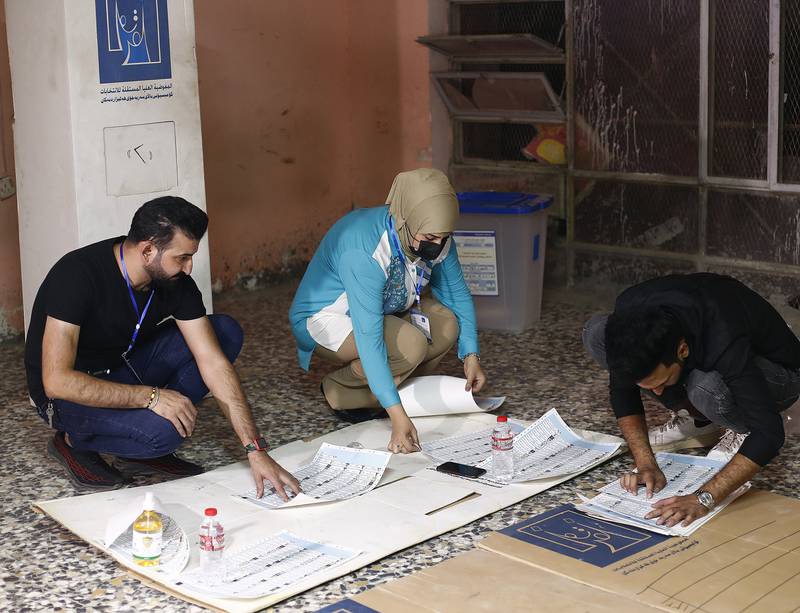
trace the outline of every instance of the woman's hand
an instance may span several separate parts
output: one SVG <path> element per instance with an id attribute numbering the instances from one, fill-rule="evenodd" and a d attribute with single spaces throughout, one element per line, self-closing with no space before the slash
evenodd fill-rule
<path id="1" fill-rule="evenodd" d="M 464 372 L 466 380 L 467 380 L 465 388 L 466 391 L 479 392 L 483 387 L 486 382 L 486 376 L 480 364 L 478 356 L 474 355 L 468 355 L 464 361 Z"/>
<path id="2" fill-rule="evenodd" d="M 386 409 L 391 419 L 392 431 L 391 437 L 387 449 L 393 453 L 412 453 L 420 450 L 418 435 L 415 427 L 400 403 Z"/>

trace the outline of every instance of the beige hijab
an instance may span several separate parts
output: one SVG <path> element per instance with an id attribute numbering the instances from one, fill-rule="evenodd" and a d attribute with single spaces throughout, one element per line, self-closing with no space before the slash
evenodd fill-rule
<path id="1" fill-rule="evenodd" d="M 436 169 L 423 168 L 400 173 L 396 176 L 387 197 L 387 203 L 395 225 L 396 230 L 404 251 L 410 257 L 415 257 L 410 248 L 417 233 L 450 233 L 454 231 L 459 212 L 458 201 L 454 190 L 445 174 Z"/>

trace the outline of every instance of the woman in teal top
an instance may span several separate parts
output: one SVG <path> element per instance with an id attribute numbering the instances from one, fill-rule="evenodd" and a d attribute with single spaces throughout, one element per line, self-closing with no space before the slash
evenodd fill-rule
<path id="1" fill-rule="evenodd" d="M 312 353 L 341 366 L 323 379 L 322 391 L 333 410 L 356 413 L 358 409 L 385 408 L 391 418 L 392 430 L 389 451 L 407 453 L 420 449 L 416 430 L 402 406 L 396 386 L 410 376 L 429 375 L 456 341 L 468 388 L 479 392 L 486 380 L 480 364 L 474 305 L 462 273 L 452 235 L 458 216 L 458 200 L 445 174 L 433 169 L 420 169 L 398 174 L 394 181 L 385 206 L 355 210 L 343 217 L 328 231 L 313 257 L 300 284 L 290 310 L 290 320 L 297 343 L 300 365 L 308 371 Z"/>

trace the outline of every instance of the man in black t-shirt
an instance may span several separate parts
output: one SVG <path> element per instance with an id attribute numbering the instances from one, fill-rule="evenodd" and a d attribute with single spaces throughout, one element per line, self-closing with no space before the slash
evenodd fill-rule
<path id="1" fill-rule="evenodd" d="M 667 484 L 652 451 L 654 442 L 646 427 L 641 392 L 654 396 L 668 408 L 685 411 L 685 417 L 676 417 L 661 428 L 667 430 L 684 418 L 695 431 L 723 427 L 727 431 L 707 457 L 727 462 L 723 468 L 697 492 L 656 501 L 647 517 L 670 527 L 682 522 L 684 526 L 701 517 L 754 476 L 765 465 L 777 455 L 785 440 L 782 413 L 800 397 L 800 341 L 775 309 L 765 299 L 731 277 L 707 273 L 659 277 L 627 289 L 617 299 L 613 314 L 593 316 L 584 329 L 583 342 L 594 359 L 609 371 L 610 402 L 637 468 L 621 477 L 622 487 L 635 495 L 641 484 L 648 499 Z"/>
<path id="2" fill-rule="evenodd" d="M 26 341 L 25 360 L 29 392 L 41 416 L 57 432 L 48 444 L 48 454 L 63 465 L 74 484 L 85 489 L 114 489 L 127 481 L 117 467 L 126 472 L 158 472 L 174 476 L 201 474 L 203 468 L 176 457 L 173 453 L 192 432 L 197 418 L 196 404 L 211 391 L 247 452 L 258 495 L 262 495 L 266 479 L 284 498 L 286 486 L 299 493 L 299 483 L 266 453 L 267 445 L 257 428 L 233 364 L 241 348 L 244 334 L 236 321 L 225 315 L 206 315 L 201 295 L 191 275 L 192 259 L 207 228 L 207 214 L 181 197 L 163 197 L 145 203 L 134 215 L 128 235 L 109 239 L 69 252 L 52 267 L 36 295 Z M 115 467 L 106 463 L 99 453 L 116 456 Z"/>

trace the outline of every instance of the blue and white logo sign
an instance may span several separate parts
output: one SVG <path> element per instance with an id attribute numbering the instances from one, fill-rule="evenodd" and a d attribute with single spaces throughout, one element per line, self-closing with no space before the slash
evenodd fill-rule
<path id="1" fill-rule="evenodd" d="M 111 83 L 165 79 L 171 78 L 171 70 L 167 0 L 96 0 L 96 9 L 100 83 Z"/>
<path id="2" fill-rule="evenodd" d="M 579 512 L 571 505 L 563 505 L 502 530 L 500 532 L 517 539 L 560 554 L 600 567 L 604 567 L 666 541 L 668 537 L 648 531 L 589 517 Z"/>

